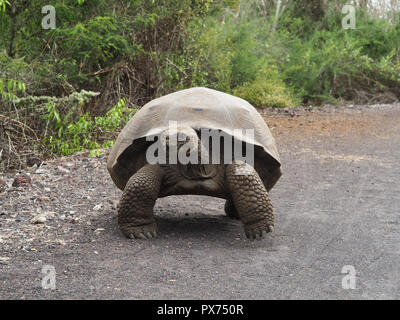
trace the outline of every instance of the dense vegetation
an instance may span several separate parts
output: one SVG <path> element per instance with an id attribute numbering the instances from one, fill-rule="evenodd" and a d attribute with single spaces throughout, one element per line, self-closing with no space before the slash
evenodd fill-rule
<path id="1" fill-rule="evenodd" d="M 370 5 L 375 1 L 357 1 L 356 29 L 346 29 L 342 27 L 343 5 L 350 2 L 341 0 L 286 1 L 260 0 L 73 0 L 53 1 L 56 14 L 56 29 L 42 29 L 42 7 L 49 4 L 47 0 L 0 0 L 0 147 L 0 170 L 35 163 L 41 155 L 68 154 L 85 149 L 94 149 L 112 144 L 115 133 L 139 107 L 155 97 L 180 89 L 195 86 L 207 86 L 243 97 L 258 107 L 285 107 L 300 104 L 342 103 L 348 101 L 367 103 L 378 102 L 390 102 L 400 98 L 400 15 L 395 1 L 386 0 L 393 5 L 386 11 L 380 11 Z"/>

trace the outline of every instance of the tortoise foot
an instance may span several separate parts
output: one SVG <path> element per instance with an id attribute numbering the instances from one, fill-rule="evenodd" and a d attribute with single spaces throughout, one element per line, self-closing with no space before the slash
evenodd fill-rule
<path id="1" fill-rule="evenodd" d="M 269 224 L 268 220 L 262 220 L 251 224 L 246 224 L 244 225 L 245 233 L 248 239 L 255 240 L 253 239 L 260 240 L 266 238 L 266 237 L 268 233 L 273 231 L 275 227 L 271 224 Z"/>
<path id="2" fill-rule="evenodd" d="M 125 236 L 132 239 L 149 239 L 156 238 L 158 235 L 158 229 L 156 223 L 153 223 L 145 225 L 138 226 L 130 223 L 125 223 L 127 224 L 120 225 L 120 229 Z"/>

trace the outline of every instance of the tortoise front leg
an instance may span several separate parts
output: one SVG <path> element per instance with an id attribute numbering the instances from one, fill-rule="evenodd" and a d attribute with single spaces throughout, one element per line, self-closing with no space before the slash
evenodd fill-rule
<path id="1" fill-rule="evenodd" d="M 130 178 L 126 185 L 122 196 L 120 202 L 118 213 L 118 224 L 123 234 L 130 238 L 136 238 L 149 239 L 157 236 L 157 227 L 153 213 L 153 208 L 158 197 L 162 179 L 163 171 L 159 165 L 147 165 L 142 168 Z"/>
<path id="2" fill-rule="evenodd" d="M 236 209 L 240 218 L 244 225 L 246 236 L 251 239 L 260 239 L 265 237 L 267 233 L 273 231 L 274 221 L 274 217 L 273 208 L 267 191 L 263 183 L 255 169 L 248 164 L 238 161 L 226 166 L 226 178 L 229 191 L 230 191 L 234 206 Z"/>

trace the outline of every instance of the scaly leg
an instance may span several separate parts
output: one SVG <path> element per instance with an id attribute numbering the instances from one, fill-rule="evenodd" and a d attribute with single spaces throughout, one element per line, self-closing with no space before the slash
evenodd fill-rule
<path id="1" fill-rule="evenodd" d="M 243 162 L 236 161 L 226 167 L 226 176 L 228 188 L 230 190 L 233 202 L 241 220 L 243 222 L 246 236 L 251 239 L 260 239 L 265 237 L 267 233 L 273 231 L 274 221 L 274 217 L 273 208 L 267 191 L 257 172 L 250 165 Z"/>
<path id="2" fill-rule="evenodd" d="M 149 239 L 157 236 L 157 227 L 153 213 L 153 208 L 158 197 L 163 174 L 162 168 L 158 165 L 146 165 L 131 177 L 127 183 L 120 201 L 118 213 L 118 224 L 123 234 L 130 238 L 136 238 Z"/>

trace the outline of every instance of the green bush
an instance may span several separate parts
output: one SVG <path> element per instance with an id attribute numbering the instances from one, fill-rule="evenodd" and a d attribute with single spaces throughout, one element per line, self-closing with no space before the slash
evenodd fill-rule
<path id="1" fill-rule="evenodd" d="M 295 105 L 299 102 L 292 89 L 286 84 L 277 64 L 277 58 L 273 55 L 277 53 L 276 48 L 272 45 L 273 39 L 269 39 L 265 34 L 271 27 L 270 21 L 257 15 L 252 11 L 250 16 L 237 17 L 234 9 L 225 13 L 222 20 L 215 17 L 208 18 L 204 25 L 193 24 L 191 32 L 196 35 L 195 39 L 200 40 L 187 43 L 188 54 L 195 59 L 190 86 L 205 86 L 233 94 L 245 99 L 257 107 L 275 106 L 280 107 Z"/>
<path id="2" fill-rule="evenodd" d="M 194 35 L 186 45 L 189 55 L 195 62 L 191 70 L 192 77 L 190 85 L 203 85 L 227 92 L 238 94 L 257 105 L 285 105 L 295 103 L 320 104 L 344 101 L 367 102 L 366 98 L 381 93 L 388 93 L 399 98 L 400 94 L 398 61 L 400 60 L 400 25 L 383 19 L 372 18 L 365 10 L 357 10 L 357 30 L 344 30 L 340 22 L 344 15 L 338 10 L 344 2 L 337 7 L 331 5 L 324 14 L 318 18 L 306 4 L 301 10 L 292 3 L 280 17 L 276 33 L 271 32 L 274 15 L 264 16 L 258 8 L 261 4 L 256 1 L 240 1 L 240 10 L 225 10 L 222 15 L 212 17 L 191 26 L 190 32 Z M 269 65 L 275 65 L 279 80 L 263 77 L 260 73 Z M 272 98 L 275 93 L 277 99 Z"/>
<path id="3" fill-rule="evenodd" d="M 48 147 L 50 152 L 56 154 L 67 155 L 87 149 L 97 149 L 102 146 L 105 148 L 112 146 L 115 138 L 116 131 L 121 129 L 137 110 L 126 108 L 126 99 L 122 99 L 103 116 L 98 116 L 93 118 L 87 113 L 83 114 L 75 121 L 70 122 L 60 116 L 54 103 L 48 102 L 48 110 L 46 117 L 52 124 L 57 134 L 54 135 L 50 134 L 44 137 L 44 141 Z"/>
<path id="4" fill-rule="evenodd" d="M 267 63 L 263 70 L 259 72 L 255 80 L 250 82 L 246 82 L 233 90 L 233 94 L 238 96 L 248 101 L 253 105 L 257 107 L 285 107 L 294 106 L 299 103 L 299 99 L 294 95 L 293 90 L 284 83 L 275 65 L 269 65 Z"/>
<path id="5" fill-rule="evenodd" d="M 282 81 L 264 78 L 258 78 L 252 82 L 246 83 L 234 89 L 233 93 L 237 96 L 242 98 L 246 100 L 256 107 L 288 107 L 297 105 L 298 101 L 288 90 L 284 83 Z"/>
<path id="6" fill-rule="evenodd" d="M 313 38 L 306 42 L 298 41 L 292 45 L 290 55 L 283 68 L 286 82 L 296 88 L 297 94 L 302 97 L 303 102 L 330 103 L 337 103 L 337 99 L 344 100 L 357 100 L 358 95 L 361 91 L 373 93 L 388 91 L 398 92 L 400 85 L 397 75 L 399 70 L 396 61 L 398 54 L 394 48 L 389 54 L 376 59 L 366 55 L 356 36 L 356 31 L 343 31 L 336 33 L 323 30 L 316 32 Z"/>

